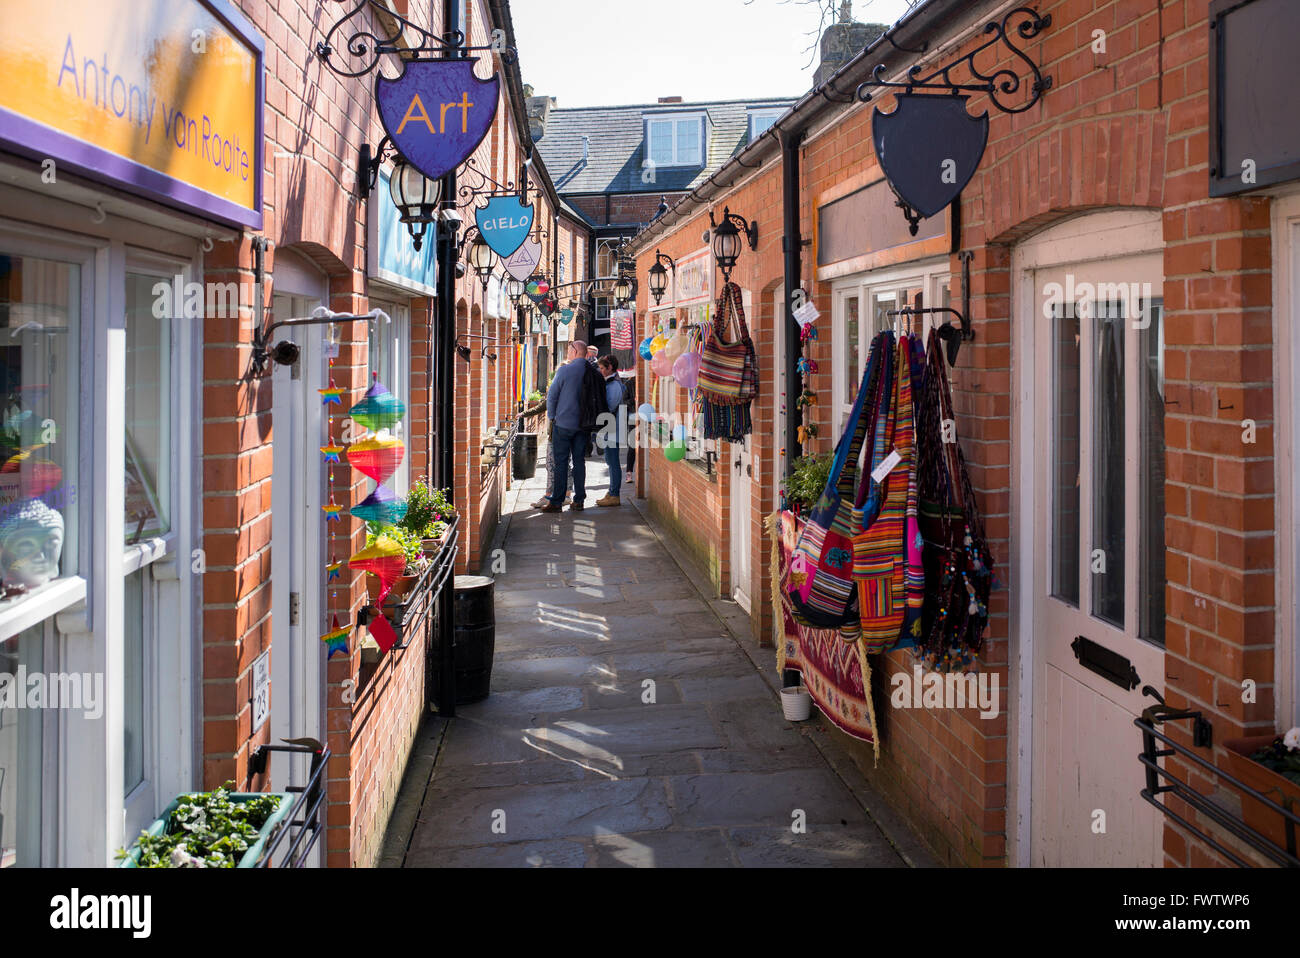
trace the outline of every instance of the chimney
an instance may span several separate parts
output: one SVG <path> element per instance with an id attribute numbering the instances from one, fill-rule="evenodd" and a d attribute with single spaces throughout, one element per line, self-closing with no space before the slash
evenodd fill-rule
<path id="1" fill-rule="evenodd" d="M 658 98 L 658 104 L 681 104 L 684 99 L 680 96 L 671 96 L 667 97 L 662 97 Z"/>
<path id="2" fill-rule="evenodd" d="M 544 138 L 550 111 L 556 107 L 557 101 L 555 97 L 537 96 L 528 95 L 525 100 L 530 134 L 535 142 Z M 525 92 L 531 92 L 531 87 L 526 87 Z"/>
<path id="3" fill-rule="evenodd" d="M 888 25 L 875 23 L 866 24 L 855 22 L 852 17 L 851 0 L 842 0 L 839 20 L 826 29 L 821 39 L 821 61 L 814 76 L 814 87 L 822 84 L 887 30 Z"/>

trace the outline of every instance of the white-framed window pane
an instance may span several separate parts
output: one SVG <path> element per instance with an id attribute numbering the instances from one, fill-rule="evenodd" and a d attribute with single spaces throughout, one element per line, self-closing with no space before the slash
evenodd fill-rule
<path id="1" fill-rule="evenodd" d="M 125 480 L 125 538 L 127 543 L 138 542 L 142 538 L 162 535 L 171 530 L 172 443 L 171 438 L 172 381 L 171 318 L 154 316 L 154 285 L 164 281 L 150 274 L 126 273 Z"/>
<path id="2" fill-rule="evenodd" d="M 751 140 L 755 140 L 771 127 L 772 127 L 781 114 L 775 112 L 766 114 L 756 114 L 751 117 Z"/>
<path id="3" fill-rule="evenodd" d="M 146 614 L 145 601 L 146 589 L 145 576 L 150 574 L 147 566 L 124 578 L 124 738 L 123 747 L 124 763 L 123 796 L 129 795 L 145 778 L 145 745 L 147 732 L 145 707 L 147 691 L 146 672 Z"/>
<path id="4" fill-rule="evenodd" d="M 1125 419 L 1127 387 L 1124 346 L 1126 321 L 1122 301 L 1098 302 L 1093 322 L 1092 523 L 1091 554 L 1094 558 L 1092 573 L 1091 610 L 1093 615 L 1120 628 L 1125 626 L 1125 533 L 1126 529 L 1125 498 L 1127 481 Z M 1095 558 L 1098 554 L 1104 557 L 1103 571 L 1096 569 Z"/>
<path id="5" fill-rule="evenodd" d="M 40 841 L 42 833 L 44 720 L 45 710 L 37 708 L 0 708 L 0 868 L 40 866 Z M 18 685 L 20 675 L 30 676 L 45 672 L 44 649 L 44 625 L 37 625 L 0 643 L 0 674 L 9 688 L 26 690 L 26 684 Z"/>
<path id="6" fill-rule="evenodd" d="M 80 384 L 79 351 L 82 276 L 79 265 L 32 257 L 6 255 L 0 250 L 0 584 L 4 589 L 0 607 L 21 601 L 24 594 L 58 577 L 77 573 L 79 397 Z"/>
<path id="7" fill-rule="evenodd" d="M 701 126 L 700 121 L 696 118 L 677 120 L 676 126 L 677 140 L 676 158 L 679 164 L 686 165 L 695 164 L 700 161 L 700 148 Z"/>
<path id="8" fill-rule="evenodd" d="M 1165 383 L 1163 363 L 1163 298 L 1142 303 L 1146 327 L 1139 332 L 1140 356 L 1139 410 L 1138 423 L 1140 431 L 1139 464 L 1141 475 L 1140 507 L 1139 586 L 1138 635 L 1161 646 L 1165 645 L 1166 610 L 1165 606 L 1166 556 L 1165 533 Z"/>
<path id="9" fill-rule="evenodd" d="M 649 149 L 650 159 L 657 165 L 671 165 L 674 161 L 674 123 L 670 120 L 653 120 L 648 123 L 649 131 Z"/>

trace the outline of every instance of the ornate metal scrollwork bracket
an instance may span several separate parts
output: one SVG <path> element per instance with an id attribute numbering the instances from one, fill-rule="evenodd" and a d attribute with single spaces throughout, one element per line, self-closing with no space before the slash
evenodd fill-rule
<path id="1" fill-rule="evenodd" d="M 1052 23 L 1052 14 L 1041 16 L 1030 7 L 1017 7 L 1000 20 L 987 23 L 983 32 L 990 38 L 969 53 L 925 76 L 919 63 L 910 68 L 906 82 L 890 82 L 885 79 L 885 66 L 879 63 L 873 72 L 873 78 L 858 85 L 856 96 L 862 102 L 871 102 L 874 89 L 887 88 L 903 89 L 908 93 L 916 91 L 935 91 L 957 95 L 962 92 L 985 93 L 996 108 L 1004 113 L 1013 114 L 1025 112 L 1036 104 L 1053 83 L 1052 76 L 1044 76 L 1039 68 L 1012 40 L 1012 32 L 1022 41 L 1035 38 Z M 1022 80 L 1021 74 L 1007 65 L 986 74 L 976 65 L 975 59 L 981 52 L 1003 44 L 1012 55 L 1026 66 L 1033 79 L 1026 102 L 1016 105 L 1013 99 L 1021 92 Z M 976 82 L 964 83 L 953 82 L 953 74 L 964 63 Z"/>

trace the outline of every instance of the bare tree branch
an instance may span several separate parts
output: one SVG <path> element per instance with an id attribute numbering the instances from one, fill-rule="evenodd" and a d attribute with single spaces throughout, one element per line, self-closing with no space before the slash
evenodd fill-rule
<path id="1" fill-rule="evenodd" d="M 780 5 L 794 5 L 815 7 L 818 17 L 817 29 L 804 34 L 812 40 L 801 52 L 809 55 L 805 69 L 813 66 L 817 60 L 821 41 L 826 29 L 838 21 L 842 0 L 762 0 L 762 2 L 775 2 Z M 859 9 L 872 7 L 874 0 L 858 0 Z M 924 0 L 906 0 L 908 10 L 914 7 Z M 744 0 L 744 5 L 753 6 L 757 0 Z"/>

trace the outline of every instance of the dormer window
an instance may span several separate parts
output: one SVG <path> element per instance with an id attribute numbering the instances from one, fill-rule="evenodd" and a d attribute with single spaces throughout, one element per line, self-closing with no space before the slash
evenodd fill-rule
<path id="1" fill-rule="evenodd" d="M 657 167 L 697 167 L 704 166 L 705 113 L 646 115 L 645 122 L 646 156 Z"/>
<path id="2" fill-rule="evenodd" d="M 779 119 L 786 111 L 782 108 L 767 108 L 749 110 L 749 141 L 752 142 L 756 140 Z"/>

